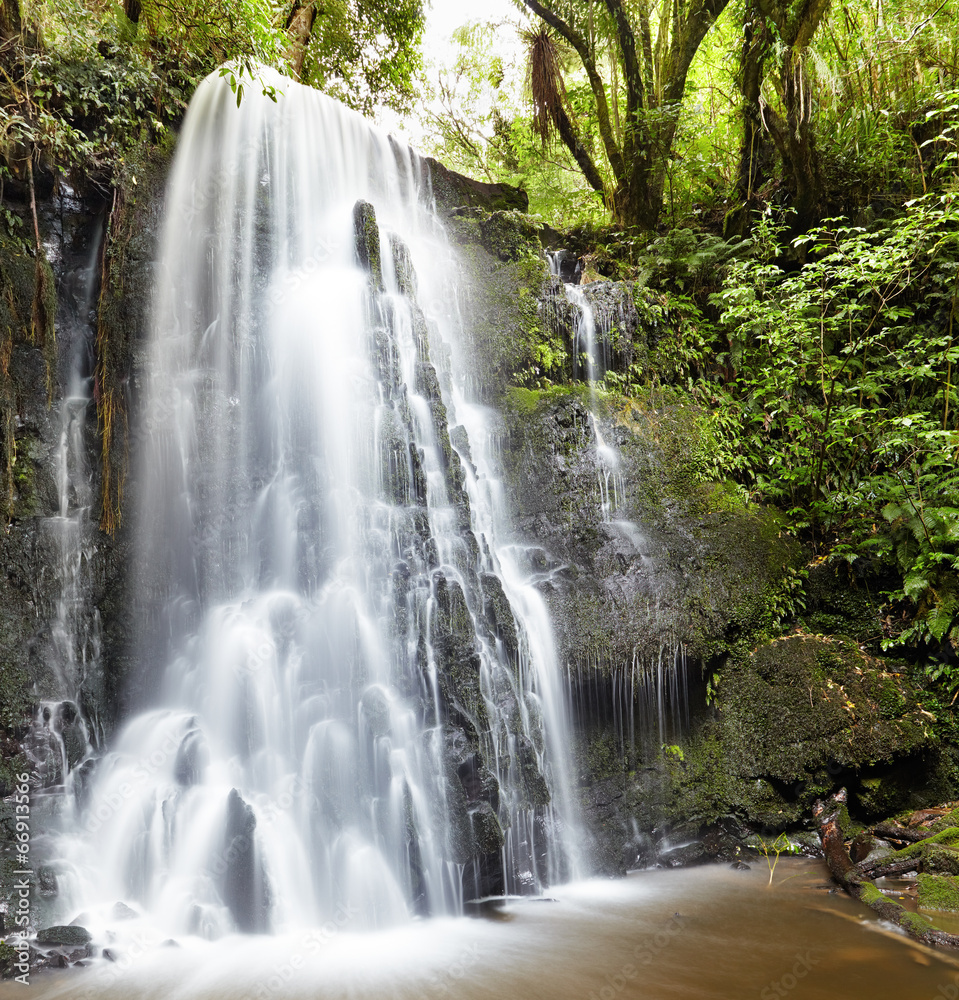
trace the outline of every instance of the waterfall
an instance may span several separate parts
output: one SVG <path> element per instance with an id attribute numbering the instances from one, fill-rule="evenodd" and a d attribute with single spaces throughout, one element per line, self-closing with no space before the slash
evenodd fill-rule
<path id="1" fill-rule="evenodd" d="M 82 793 L 79 818 L 58 840 L 62 918 L 81 913 L 96 936 L 133 915 L 164 934 L 219 935 L 321 925 L 379 928 L 422 914 L 456 914 L 466 898 L 535 890 L 577 872 L 577 829 L 567 768 L 566 705 L 543 602 L 511 560 L 507 515 L 491 470 L 488 416 L 466 394 L 468 362 L 459 332 L 455 256 L 432 209 L 428 171 L 418 158 L 330 99 L 288 80 L 270 77 L 279 99 L 250 93 L 239 107 L 227 83 L 213 75 L 199 87 L 187 114 L 167 192 L 134 483 L 140 713 L 127 722 Z"/>
<path id="2" fill-rule="evenodd" d="M 597 323 L 593 306 L 580 286 L 570 282 L 562 282 L 564 296 L 573 309 L 575 319 L 572 333 L 573 377 L 584 379 L 589 389 L 589 416 L 596 455 L 596 466 L 603 522 L 611 523 L 615 512 L 622 504 L 624 485 L 620 469 L 621 459 L 618 449 L 605 440 L 599 421 L 598 390 L 597 383 L 609 368 L 609 351 L 610 331 L 607 324 L 597 332 Z M 549 270 L 554 279 L 560 279 L 563 250 L 546 254 Z"/>
<path id="3" fill-rule="evenodd" d="M 88 457 L 89 444 L 88 413 L 91 404 L 93 339 L 95 330 L 95 298 L 103 228 L 97 223 L 85 265 L 74 272 L 63 295 L 65 302 L 58 325 L 64 391 L 59 408 L 59 434 L 53 456 L 57 502 L 57 513 L 40 521 L 41 546 L 50 556 L 44 571 L 55 579 L 54 613 L 42 651 L 57 697 L 41 699 L 26 740 L 27 753 L 49 796 L 63 796 L 69 812 L 76 783 L 102 731 L 94 711 L 87 720 L 80 706 L 91 707 L 101 667 L 101 630 L 98 610 L 90 601 L 92 563 L 96 554 L 95 485 Z"/>
<path id="4" fill-rule="evenodd" d="M 606 530 L 631 549 L 650 578 L 657 575 L 656 566 L 648 554 L 650 543 L 640 525 L 626 516 L 628 490 L 622 469 L 622 457 L 611 435 L 603 432 L 600 399 L 601 380 L 612 366 L 613 354 L 612 344 L 614 327 L 625 325 L 623 316 L 608 308 L 597 311 L 586 287 L 563 280 L 563 272 L 578 274 L 565 250 L 546 253 L 555 294 L 560 293 L 573 314 L 570 335 L 573 377 L 585 381 L 588 387 L 588 407 L 600 512 Z M 600 704 L 589 704 L 595 694 L 587 683 L 573 693 L 581 717 L 597 714 L 612 726 L 621 747 L 640 748 L 648 755 L 670 741 L 678 741 L 689 726 L 686 650 L 684 643 L 674 640 L 653 651 L 635 649 L 629 665 L 608 664 L 608 685 L 604 685 Z"/>

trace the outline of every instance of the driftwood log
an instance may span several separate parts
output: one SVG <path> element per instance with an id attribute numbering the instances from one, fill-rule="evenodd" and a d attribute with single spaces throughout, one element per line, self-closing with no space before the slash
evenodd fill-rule
<path id="1" fill-rule="evenodd" d="M 930 834 L 929 829 L 914 829 L 903 827 L 894 823 L 883 823 L 872 828 L 875 836 L 907 843 L 917 843 L 927 838 Z"/>
<path id="2" fill-rule="evenodd" d="M 837 883 L 849 894 L 874 910 L 882 919 L 890 921 L 920 942 L 929 946 L 959 949 L 959 936 L 934 928 L 922 916 L 907 909 L 894 900 L 886 896 L 870 881 L 878 875 L 915 869 L 917 858 L 900 859 L 884 865 L 882 859 L 872 862 L 853 863 L 846 849 L 842 821 L 847 799 L 846 789 L 842 789 L 825 802 L 817 801 L 812 812 L 817 821 L 821 843 L 830 872 Z"/>

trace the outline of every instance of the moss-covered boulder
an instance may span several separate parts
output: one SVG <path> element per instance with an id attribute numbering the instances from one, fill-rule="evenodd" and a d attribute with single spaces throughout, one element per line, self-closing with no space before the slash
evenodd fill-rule
<path id="1" fill-rule="evenodd" d="M 734 773 L 749 776 L 761 774 L 778 781 L 795 782 L 817 773 L 847 767 L 863 769 L 926 749 L 933 738 L 928 717 L 918 706 L 915 693 L 902 676 L 885 671 L 883 663 L 862 652 L 855 644 L 840 638 L 794 634 L 763 645 L 725 671 L 717 700 L 721 722 L 729 736 L 739 736 L 727 757 Z"/>
<path id="2" fill-rule="evenodd" d="M 922 853 L 920 865 L 922 872 L 935 875 L 946 875 L 959 876 L 959 851 L 954 847 L 938 844 L 930 844 Z"/>
<path id="3" fill-rule="evenodd" d="M 904 677 L 888 672 L 884 663 L 864 653 L 851 641 L 806 635 L 793 635 L 760 645 L 754 652 L 731 660 L 722 671 L 712 711 L 684 747 L 684 760 L 657 768 L 657 808 L 677 827 L 693 833 L 698 825 L 734 815 L 767 837 L 808 824 L 813 802 L 845 784 L 850 788 L 850 810 L 859 822 L 887 814 L 890 802 L 900 809 L 952 794 L 953 772 L 912 689 Z M 899 709 L 894 713 L 888 707 L 893 700 Z"/>
<path id="4" fill-rule="evenodd" d="M 934 911 L 959 913 L 959 878 L 951 876 L 920 873 L 917 878 L 918 890 L 918 905 L 920 909 Z"/>
<path id="5" fill-rule="evenodd" d="M 848 640 L 794 634 L 766 643 L 729 660 L 721 669 L 709 712 L 701 717 L 679 747 L 632 744 L 599 739 L 600 728 L 584 734 L 580 748 L 582 780 L 592 796 L 609 804 L 595 811 L 594 837 L 603 866 L 615 871 L 656 856 L 655 841 L 667 833 L 686 839 L 715 824 L 743 824 L 769 843 L 784 830 L 799 831 L 809 824 L 813 802 L 845 784 L 850 789 L 851 833 L 864 821 L 954 795 L 954 772 L 910 683 Z M 948 828 L 939 835 L 943 840 L 929 862 L 931 872 L 953 872 L 954 859 L 941 853 L 952 846 L 956 828 Z M 925 857 L 917 844 L 909 856 Z M 635 836 L 636 829 L 648 832 L 645 841 Z"/>

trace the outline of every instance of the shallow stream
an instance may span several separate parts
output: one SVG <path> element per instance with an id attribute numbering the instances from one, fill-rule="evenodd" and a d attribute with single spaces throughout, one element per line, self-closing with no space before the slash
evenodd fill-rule
<path id="1" fill-rule="evenodd" d="M 118 950 L 115 963 L 98 960 L 87 969 L 32 975 L 29 992 L 16 983 L 0 985 L 0 997 L 28 996 L 33 1000 L 269 1000 L 346 1000 L 450 998 L 465 1000 L 609 1000 L 616 998 L 731 1000 L 787 998 L 794 1000 L 951 1000 L 959 995 L 959 960 L 935 953 L 883 928 L 868 910 L 848 898 L 827 892 L 828 876 L 821 862 L 783 858 L 775 869 L 772 886 L 764 863 L 742 872 L 724 866 L 638 873 L 619 881 L 589 881 L 555 888 L 549 901 L 528 899 L 511 902 L 493 919 L 436 919 L 416 921 L 398 929 L 361 934 L 340 932 L 332 921 L 317 930 L 286 936 L 232 936 L 214 943 L 189 938 L 166 946 L 129 926 L 124 927 L 125 951 Z"/>

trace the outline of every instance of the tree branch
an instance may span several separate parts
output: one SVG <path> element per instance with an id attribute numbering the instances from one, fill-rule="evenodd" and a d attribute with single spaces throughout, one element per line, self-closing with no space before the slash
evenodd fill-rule
<path id="1" fill-rule="evenodd" d="M 907 910 L 892 899 L 882 894 L 851 860 L 845 848 L 842 817 L 847 798 L 845 789 L 841 789 L 826 802 L 817 801 L 813 808 L 813 815 L 816 819 L 825 856 L 832 876 L 846 892 L 875 911 L 883 919 L 891 922 L 922 943 L 934 947 L 959 948 L 959 936 L 935 929 L 920 916 Z"/>
<path id="2" fill-rule="evenodd" d="M 606 7 L 614 18 L 617 26 L 617 37 L 623 58 L 624 78 L 627 90 L 627 116 L 631 121 L 638 110 L 644 110 L 647 106 L 646 95 L 637 55 L 635 37 L 620 0 L 605 0 Z"/>
<path id="3" fill-rule="evenodd" d="M 527 7 L 556 31 L 572 46 L 579 56 L 587 75 L 596 105 L 599 128 L 609 162 L 617 182 L 621 183 L 626 177 L 625 163 L 621 152 L 615 140 L 610 120 L 608 104 L 605 88 L 585 39 L 557 15 L 536 0 L 522 0 Z"/>
<path id="4" fill-rule="evenodd" d="M 591 187 L 603 195 L 604 201 L 608 201 L 608 195 L 604 181 L 600 173 L 588 151 L 581 142 L 573 127 L 572 123 L 564 108 L 559 108 L 554 120 L 561 138 L 573 156 Z"/>

